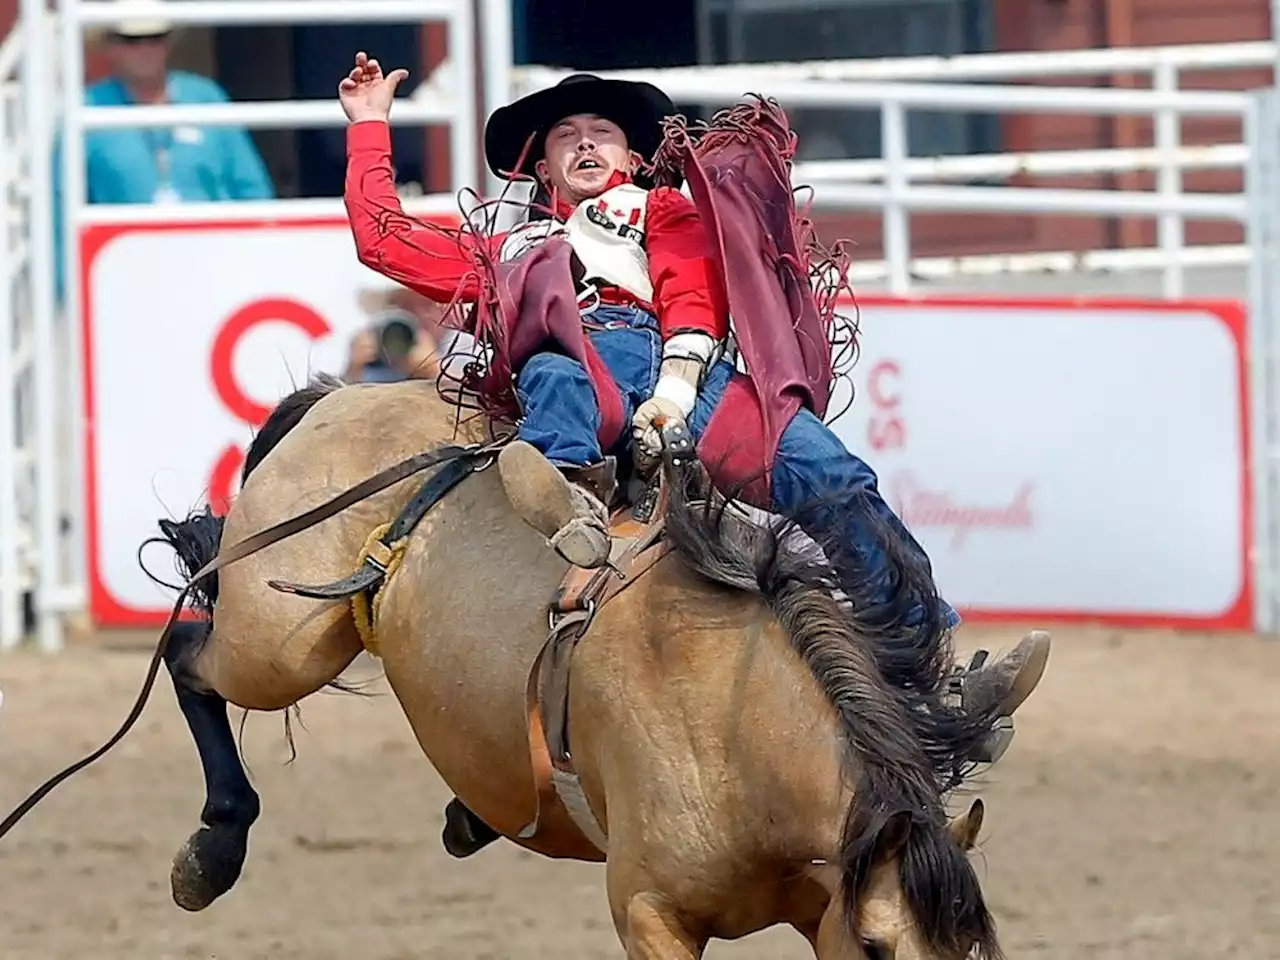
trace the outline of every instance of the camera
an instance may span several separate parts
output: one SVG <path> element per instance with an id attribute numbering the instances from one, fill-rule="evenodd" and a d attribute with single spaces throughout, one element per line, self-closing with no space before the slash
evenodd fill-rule
<path id="1" fill-rule="evenodd" d="M 377 337 L 380 359 L 388 365 L 395 366 L 407 359 L 418 343 L 418 322 L 416 317 L 407 311 L 399 309 L 388 309 L 375 316 L 371 325 Z"/>

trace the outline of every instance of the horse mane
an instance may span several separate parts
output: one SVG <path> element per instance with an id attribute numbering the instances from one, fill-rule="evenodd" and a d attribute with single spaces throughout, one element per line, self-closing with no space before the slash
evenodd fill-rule
<path id="1" fill-rule="evenodd" d="M 837 535 L 821 542 L 805 541 L 800 531 L 823 510 L 860 510 L 879 530 L 885 528 L 862 498 L 815 504 L 789 519 L 762 526 L 739 517 L 732 497 L 717 501 L 702 470 L 672 475 L 666 529 L 685 562 L 705 578 L 759 595 L 776 614 L 791 642 L 836 709 L 845 739 L 845 766 L 855 796 L 842 828 L 841 860 L 846 917 L 856 928 L 860 902 L 870 881 L 885 826 L 905 814 L 910 822 L 899 860 L 901 887 L 924 940 L 938 953 L 967 954 L 971 948 L 987 960 L 1001 957 L 992 920 L 971 862 L 950 833 L 943 799 L 972 769 L 965 757 L 990 728 L 993 716 L 968 717 L 944 701 L 950 639 L 929 568 L 916 559 L 891 534 L 883 537 L 895 583 L 890 600 L 875 603 L 865 562 Z M 919 617 L 917 601 L 924 603 L 925 617 Z"/>
<path id="2" fill-rule="evenodd" d="M 342 378 L 326 373 L 318 373 L 304 387 L 298 388 L 280 401 L 255 435 L 247 451 L 241 475 L 241 485 L 262 461 L 322 398 L 346 385 Z"/>

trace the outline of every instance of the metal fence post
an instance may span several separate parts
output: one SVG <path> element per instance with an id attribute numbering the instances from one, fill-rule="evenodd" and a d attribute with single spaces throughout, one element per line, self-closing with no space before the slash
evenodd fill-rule
<path id="1" fill-rule="evenodd" d="M 1157 191 L 1164 199 L 1175 199 L 1181 193 L 1182 181 L 1177 152 L 1180 143 L 1181 121 L 1177 111 L 1170 106 L 1159 108 L 1155 119 L 1154 144 L 1158 152 Z M 1170 299 L 1181 298 L 1184 292 L 1184 271 L 1182 259 L 1185 226 L 1181 214 L 1172 209 L 1158 217 L 1158 243 L 1165 261 L 1163 272 L 1163 295 Z M 1173 94 L 1178 89 L 1179 73 L 1176 64 L 1166 57 L 1162 57 L 1153 70 L 1153 88 L 1158 91 Z"/>
<path id="2" fill-rule="evenodd" d="M 481 0 L 481 23 L 483 59 L 482 65 L 484 95 L 481 107 L 481 124 L 497 109 L 508 102 L 511 96 L 511 68 L 514 56 L 512 34 L 512 3 L 508 0 Z M 489 195 L 494 198 L 501 193 L 503 182 L 486 170 L 485 174 Z"/>
<path id="3" fill-rule="evenodd" d="M 14 362 L 16 349 L 15 280 L 23 265 L 14 254 L 14 224 L 10 223 L 9 214 L 17 199 L 10 192 L 17 175 L 18 160 L 9 150 L 0 150 L 0 281 L 3 285 L 0 295 L 0 456 L 9 461 L 0 472 L 0 651 L 16 648 L 23 640 L 21 566 L 19 542 L 21 518 L 19 511 L 17 494 L 20 472 L 17 427 L 17 368 Z M 17 130 L 10 131 L 9 123 L 18 124 L 17 109 L 11 112 L 5 95 L 0 87 L 0 123 L 4 123 L 6 142 L 11 131 L 17 140 Z M 8 79 L 0 73 L 0 85 Z"/>
<path id="4" fill-rule="evenodd" d="M 906 194 L 909 189 L 906 166 L 908 156 L 907 129 L 904 103 L 888 97 L 881 105 L 881 124 L 882 154 L 886 165 L 885 174 L 886 197 L 883 209 L 883 242 L 890 292 L 896 295 L 906 295 L 910 290 L 910 255 L 909 214 L 905 204 Z"/>
<path id="5" fill-rule="evenodd" d="M 1249 351 L 1248 378 L 1253 498 L 1252 551 L 1255 591 L 1255 628 L 1259 633 L 1274 634 L 1280 631 L 1280 568 L 1280 538 L 1275 515 L 1280 475 L 1280 435 L 1275 376 L 1278 349 L 1276 319 L 1280 293 L 1280 259 L 1277 248 L 1277 228 L 1280 223 L 1280 185 L 1277 180 L 1280 157 L 1280 121 L 1277 110 L 1275 87 L 1255 92 L 1244 118 L 1245 141 L 1249 149 L 1245 188 L 1248 199 L 1247 241 L 1251 254 L 1249 265 Z"/>
<path id="6" fill-rule="evenodd" d="M 55 361 L 55 313 L 52 172 L 54 89 L 46 23 L 47 12 L 43 0 L 22 0 L 21 11 L 25 50 L 23 76 L 24 110 L 29 142 L 29 231 L 34 341 L 36 496 L 36 530 L 38 573 L 36 596 L 40 648 L 47 652 L 56 652 L 63 646 L 63 631 L 56 598 L 61 584 L 61 505 L 57 433 L 59 404 L 57 395 Z"/>

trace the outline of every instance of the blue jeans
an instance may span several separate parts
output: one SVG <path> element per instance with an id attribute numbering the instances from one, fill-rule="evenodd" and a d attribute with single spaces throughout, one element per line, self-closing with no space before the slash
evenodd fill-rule
<path id="1" fill-rule="evenodd" d="M 858 553 L 878 593 L 887 597 L 894 587 L 879 533 L 863 511 L 845 506 L 861 494 L 866 508 L 924 559 L 924 551 L 879 493 L 877 476 L 869 465 L 851 452 L 818 417 L 802 408 L 783 431 L 772 468 L 771 500 L 774 513 L 799 518 L 806 533 L 819 542 L 833 533 Z M 575 359 L 551 352 L 533 355 L 518 374 L 516 389 L 525 414 L 517 434 L 554 462 L 566 466 L 580 466 L 598 462 L 603 458 L 597 435 L 601 418 L 588 373 Z M 590 339 L 614 378 L 622 396 L 626 429 L 621 444 L 630 443 L 629 423 L 637 407 L 650 397 L 657 380 L 661 358 L 661 341 L 656 320 L 646 312 L 630 307 L 599 306 L 588 319 L 612 328 L 589 333 Z M 734 364 L 724 359 L 709 369 L 688 424 L 695 439 L 701 439 L 734 373 Z M 943 613 L 952 628 L 961 622 L 957 612 L 944 602 Z M 827 505 L 816 511 L 804 510 L 819 502 Z"/>
<path id="2" fill-rule="evenodd" d="M 604 455 L 597 437 L 601 416 L 588 372 L 580 363 L 563 353 L 543 352 L 530 357 L 516 377 L 516 392 L 525 414 L 516 434 L 560 466 L 583 466 L 601 461 Z M 587 334 L 620 390 L 625 428 L 620 444 L 630 441 L 630 422 L 637 408 L 650 397 L 657 381 L 661 357 L 661 340 L 656 319 L 645 311 L 630 307 L 602 305 L 586 317 L 592 322 L 610 327 Z"/>

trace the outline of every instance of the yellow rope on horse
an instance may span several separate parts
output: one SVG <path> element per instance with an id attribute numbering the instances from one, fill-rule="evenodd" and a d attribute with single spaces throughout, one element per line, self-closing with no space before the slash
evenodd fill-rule
<path id="1" fill-rule="evenodd" d="M 383 566 L 386 572 L 382 580 L 372 592 L 372 598 L 364 591 L 351 596 L 350 601 L 354 621 L 364 649 L 373 656 L 380 657 L 376 637 L 376 625 L 381 604 L 383 588 L 399 566 L 405 550 L 406 539 L 402 538 L 389 548 L 380 541 L 392 525 L 388 522 L 375 527 L 368 536 L 360 552 L 357 569 L 363 566 L 370 557 Z"/>

